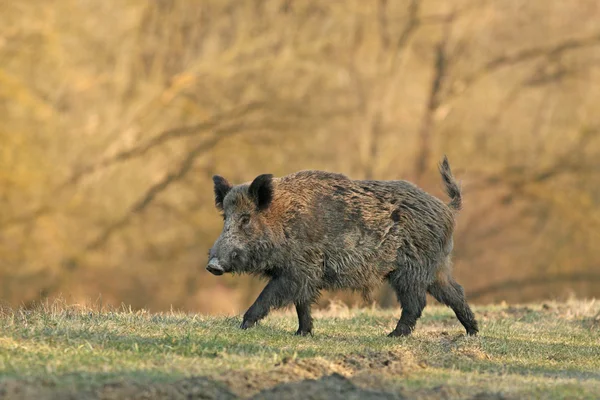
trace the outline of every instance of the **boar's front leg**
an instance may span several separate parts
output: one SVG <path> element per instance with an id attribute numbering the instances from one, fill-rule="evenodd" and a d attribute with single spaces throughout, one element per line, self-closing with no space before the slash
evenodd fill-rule
<path id="1" fill-rule="evenodd" d="M 284 307 L 296 301 L 303 296 L 299 291 L 300 285 L 288 279 L 281 277 L 275 277 L 268 283 L 252 306 L 248 309 L 243 318 L 241 328 L 246 329 L 252 327 L 257 322 L 267 316 L 270 310 Z"/>

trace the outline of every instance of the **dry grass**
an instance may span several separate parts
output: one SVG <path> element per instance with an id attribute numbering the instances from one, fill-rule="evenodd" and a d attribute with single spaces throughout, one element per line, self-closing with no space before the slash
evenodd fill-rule
<path id="1" fill-rule="evenodd" d="M 125 309 L 100 312 L 89 308 L 50 304 L 33 311 L 4 311 L 1 320 L 0 355 L 0 393 L 9 398 L 65 396 L 71 394 L 81 398 L 173 398 L 175 392 L 182 396 L 200 388 L 214 397 L 233 396 L 247 397 L 274 387 L 273 392 L 262 392 L 261 396 L 293 392 L 295 387 L 276 385 L 339 374 L 339 381 L 307 381 L 315 385 L 347 385 L 348 390 L 376 390 L 381 395 L 407 396 L 419 398 L 469 398 L 477 395 L 552 398 L 594 398 L 600 389 L 600 302 L 572 300 L 564 303 L 549 303 L 518 306 L 498 305 L 475 308 L 482 325 L 480 337 L 465 337 L 462 328 L 447 308 L 428 307 L 412 338 L 389 339 L 384 335 L 394 326 L 397 310 L 333 308 L 317 313 L 314 338 L 293 336 L 296 322 L 292 312 L 273 314 L 256 328 L 248 331 L 238 330 L 239 318 L 213 317 L 173 312 L 156 314 Z"/>

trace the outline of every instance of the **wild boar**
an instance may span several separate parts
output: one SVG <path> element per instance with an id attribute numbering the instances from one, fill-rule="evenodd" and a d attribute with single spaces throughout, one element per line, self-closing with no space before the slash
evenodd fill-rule
<path id="1" fill-rule="evenodd" d="M 251 182 L 234 186 L 221 176 L 213 176 L 216 208 L 221 211 L 224 221 L 222 233 L 209 251 L 208 271 L 215 275 L 227 273 L 247 273 L 270 279 L 268 284 L 244 315 L 241 329 L 250 328 L 272 310 L 294 304 L 300 321 L 296 335 L 312 334 L 313 324 L 310 309 L 322 290 L 351 289 L 367 295 L 384 280 L 388 281 L 395 291 L 402 308 L 401 316 L 395 328 L 388 336 L 405 336 L 411 334 L 426 304 L 426 292 L 452 309 L 470 336 L 478 333 L 478 326 L 474 315 L 466 301 L 463 289 L 453 278 L 451 272 L 451 257 L 455 216 L 462 207 L 461 191 L 451 172 L 448 160 L 445 156 L 438 168 L 451 201 L 447 204 L 407 181 L 352 180 L 341 174 L 312 170 L 302 171 L 278 178 L 263 173 Z"/>

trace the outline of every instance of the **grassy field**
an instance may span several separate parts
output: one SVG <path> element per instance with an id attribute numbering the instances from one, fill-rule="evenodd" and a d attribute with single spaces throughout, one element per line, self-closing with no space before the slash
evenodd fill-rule
<path id="1" fill-rule="evenodd" d="M 179 313 L 154 314 L 122 310 L 97 312 L 79 307 L 48 305 L 33 311 L 4 311 L 0 319 L 0 398 L 63 398 L 102 399 L 131 398 L 147 399 L 170 398 L 310 398 L 377 399 L 412 398 L 433 399 L 456 398 L 498 399 L 509 398 L 600 398 L 600 301 L 570 301 L 566 302 L 511 306 L 506 305 L 474 307 L 482 328 L 479 337 L 467 337 L 450 310 L 439 306 L 429 306 L 411 338 L 389 338 L 385 336 L 395 325 L 399 310 L 349 309 L 338 306 L 316 313 L 314 337 L 295 337 L 296 317 L 292 312 L 274 313 L 253 330 L 239 330 L 240 318 L 213 317 Z"/>

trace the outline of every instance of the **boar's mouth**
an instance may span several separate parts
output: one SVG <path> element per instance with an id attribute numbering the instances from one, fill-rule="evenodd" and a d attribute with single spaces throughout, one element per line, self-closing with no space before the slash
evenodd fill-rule
<path id="1" fill-rule="evenodd" d="M 214 275 L 218 276 L 223 275 L 225 271 L 219 262 L 219 260 L 215 257 L 214 257 L 210 259 L 208 264 L 206 268 L 208 271 Z"/>

